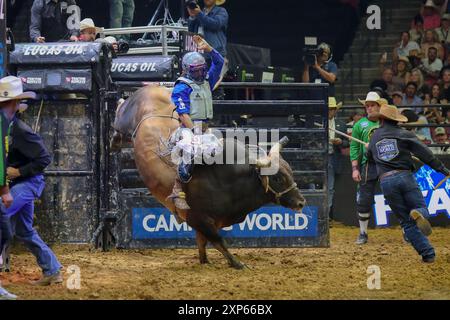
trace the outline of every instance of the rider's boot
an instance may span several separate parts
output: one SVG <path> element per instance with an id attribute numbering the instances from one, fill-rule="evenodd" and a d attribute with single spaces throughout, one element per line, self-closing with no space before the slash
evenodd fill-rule
<path id="1" fill-rule="evenodd" d="M 184 210 L 186 210 L 190 209 L 190 208 L 185 199 L 186 195 L 185 194 L 182 190 L 181 181 L 177 178 L 175 181 L 174 188 L 173 186 L 172 194 L 167 197 L 167 199 L 172 199 L 172 200 L 177 208 Z"/>

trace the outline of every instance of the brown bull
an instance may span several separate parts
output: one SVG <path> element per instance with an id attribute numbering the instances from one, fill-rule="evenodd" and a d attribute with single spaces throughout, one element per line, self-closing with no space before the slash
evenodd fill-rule
<path id="1" fill-rule="evenodd" d="M 121 134 L 131 134 L 134 138 L 134 149 L 137 168 L 145 184 L 155 198 L 173 213 L 183 218 L 196 232 L 196 237 L 201 263 L 208 263 L 206 252 L 206 245 L 208 241 L 225 256 L 231 266 L 239 269 L 245 266 L 227 250 L 224 240 L 218 233 L 220 229 L 243 221 L 248 214 L 266 204 L 274 202 L 295 210 L 301 210 L 305 202 L 293 179 L 293 173 L 287 162 L 282 159 L 280 152 L 282 144 L 278 143 L 271 150 L 269 156 L 259 159 L 254 166 L 248 161 L 243 164 L 228 164 L 200 165 L 195 167 L 194 174 L 191 181 L 183 186 L 190 209 L 186 211 L 176 209 L 173 203 L 166 198 L 171 194 L 176 176 L 176 167 L 170 161 L 159 154 L 161 139 L 166 140 L 179 126 L 176 113 L 174 113 L 167 89 L 152 87 L 146 87 L 139 90 L 118 108 L 114 126 L 117 131 L 112 139 L 112 147 L 116 146 Z M 269 165 L 274 161 L 279 161 L 279 169 L 277 174 L 270 176 L 262 176 L 259 169 Z M 244 147 L 244 152 L 248 157 L 248 151 L 245 146 L 233 140 L 225 139 L 224 144 L 224 153 L 228 150 L 227 145 L 231 143 L 234 151 Z"/>

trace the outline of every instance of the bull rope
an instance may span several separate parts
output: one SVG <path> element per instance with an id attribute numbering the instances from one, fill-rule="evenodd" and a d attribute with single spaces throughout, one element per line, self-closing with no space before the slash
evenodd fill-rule
<path id="1" fill-rule="evenodd" d="M 161 144 L 165 146 L 168 151 L 168 148 L 166 144 L 162 141 L 162 137 L 160 135 L 160 143 L 158 147 L 158 151 L 150 149 L 151 152 L 153 153 L 171 169 L 176 172 L 176 168 L 175 168 L 173 163 L 166 158 L 170 155 L 170 151 L 167 155 L 163 155 L 163 153 L 161 149 Z M 180 120 L 172 116 L 164 115 L 155 115 L 147 114 L 142 118 L 138 124 L 133 132 L 132 136 L 133 144 L 134 146 L 134 143 L 137 132 L 144 121 L 145 121 L 152 118 L 168 118 L 179 121 Z M 169 131 L 169 136 L 170 134 L 170 129 L 168 129 Z"/>

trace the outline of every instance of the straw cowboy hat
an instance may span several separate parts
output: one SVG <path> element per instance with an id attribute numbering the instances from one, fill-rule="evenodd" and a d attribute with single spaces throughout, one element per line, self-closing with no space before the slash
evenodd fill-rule
<path id="1" fill-rule="evenodd" d="M 358 99 L 359 102 L 364 105 L 367 102 L 375 102 L 381 105 L 380 102 L 381 97 L 380 97 L 378 93 L 371 91 L 372 92 L 368 92 L 368 93 L 365 100 Z"/>
<path id="2" fill-rule="evenodd" d="M 407 122 L 408 118 L 401 114 L 397 108 L 396 106 L 388 105 L 389 104 L 385 104 L 381 106 L 380 111 L 380 118 L 400 122 Z"/>
<path id="3" fill-rule="evenodd" d="M 80 21 L 80 31 L 82 31 L 86 29 L 95 29 L 97 34 L 103 30 L 103 28 L 99 28 L 95 26 L 94 21 L 90 18 L 86 18 Z"/>
<path id="4" fill-rule="evenodd" d="M 227 1 L 225 0 L 216 0 L 216 5 L 220 6 L 221 5 L 222 5 Z"/>
<path id="5" fill-rule="evenodd" d="M 335 109 L 339 110 L 342 106 L 342 102 L 338 103 L 337 102 L 335 98 L 336 97 L 329 97 L 328 102 L 328 107 L 331 109 Z"/>

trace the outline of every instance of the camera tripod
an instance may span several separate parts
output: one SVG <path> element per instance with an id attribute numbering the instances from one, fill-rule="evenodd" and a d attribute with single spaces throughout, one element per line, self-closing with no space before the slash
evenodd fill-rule
<path id="1" fill-rule="evenodd" d="M 176 23 L 173 18 L 170 12 L 169 5 L 169 0 L 160 0 L 160 1 L 157 8 L 150 21 L 147 26 L 164 25 L 172 25 Z M 146 32 L 141 39 L 145 40 L 146 39 L 148 34 Z M 160 19 L 161 13 L 162 15 L 162 19 Z M 180 2 L 183 4 L 183 1 Z"/>

